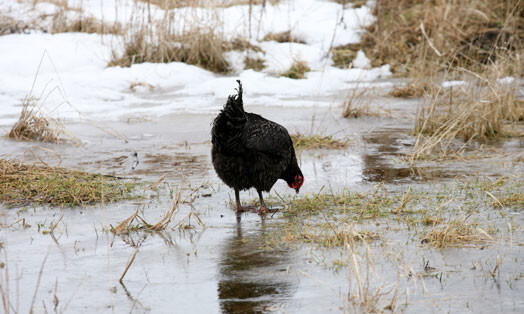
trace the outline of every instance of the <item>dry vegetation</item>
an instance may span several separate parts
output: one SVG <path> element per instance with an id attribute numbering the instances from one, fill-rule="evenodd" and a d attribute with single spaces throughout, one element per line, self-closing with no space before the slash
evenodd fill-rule
<path id="1" fill-rule="evenodd" d="M 122 34 L 122 27 L 119 23 L 109 24 L 99 20 L 91 16 L 85 16 L 82 7 L 76 7 L 70 6 L 69 1 L 63 0 L 36 0 L 31 1 L 34 6 L 39 3 L 50 3 L 55 5 L 57 9 L 53 14 L 47 15 L 42 15 L 39 19 L 44 19 L 51 18 L 50 24 L 45 27 L 45 31 L 52 33 L 77 32 L 107 34 Z M 41 21 L 35 21 L 34 24 L 41 23 Z M 34 26 L 31 28 L 43 28 Z"/>
<path id="2" fill-rule="evenodd" d="M 22 104 L 22 110 L 18 121 L 13 126 L 8 135 L 8 137 L 18 140 L 52 142 L 58 143 L 62 134 L 64 129 L 60 123 L 44 115 L 38 110 L 36 98 L 26 97 Z"/>
<path id="3" fill-rule="evenodd" d="M 344 101 L 342 105 L 343 109 L 342 117 L 349 118 L 374 117 L 389 117 L 393 116 L 392 110 L 388 109 L 382 109 L 375 106 L 372 107 L 368 101 L 365 96 L 368 91 L 365 89 L 361 89 L 355 88 L 350 90 L 346 96 Z"/>
<path id="4" fill-rule="evenodd" d="M 265 41 L 275 41 L 281 43 L 287 42 L 304 44 L 307 43 L 303 40 L 299 38 L 297 38 L 292 35 L 290 29 L 289 31 L 285 31 L 280 33 L 271 33 L 271 32 L 265 35 L 263 39 Z"/>
<path id="5" fill-rule="evenodd" d="M 36 29 L 40 29 L 42 27 L 39 27 L 32 22 L 15 20 L 15 19 L 9 16 L 6 16 L 0 13 L 0 36 L 18 33 L 26 33 L 30 30 Z"/>
<path id="6" fill-rule="evenodd" d="M 261 71 L 266 67 L 265 62 L 265 60 L 261 58 L 252 58 L 248 56 L 244 60 L 244 68 L 247 69 L 252 69 L 256 71 Z"/>
<path id="7" fill-rule="evenodd" d="M 377 16 L 377 21 L 367 29 L 358 47 L 364 50 L 374 66 L 390 64 L 394 72 L 409 72 L 434 70 L 438 71 L 448 69 L 450 65 L 477 69 L 495 60 L 501 52 L 515 52 L 522 49 L 524 34 L 524 4 L 522 0 L 476 0 L 472 1 L 442 0 L 433 1 L 419 0 L 377 0 L 372 13 Z"/>
<path id="8" fill-rule="evenodd" d="M 142 231 L 145 232 L 161 232 L 167 229 L 170 225 L 179 209 L 181 204 L 189 204 L 191 207 L 195 200 L 199 195 L 198 189 L 190 193 L 187 199 L 182 200 L 181 196 L 182 192 L 179 192 L 175 195 L 171 209 L 167 210 L 163 217 L 155 223 L 150 223 L 141 215 L 140 215 L 138 210 L 115 227 L 114 228 L 111 224 L 109 230 L 116 235 L 128 235 L 134 232 Z M 184 230 L 196 228 L 191 223 L 191 218 L 194 217 L 194 219 L 202 228 L 206 227 L 197 213 L 190 211 L 187 215 L 179 220 L 171 229 L 173 230 L 177 229 Z M 163 178 L 162 178 L 152 185 L 151 189 L 156 189 Z"/>
<path id="9" fill-rule="evenodd" d="M 341 68 L 350 68 L 354 59 L 356 58 L 358 47 L 355 47 L 355 44 L 349 44 L 347 45 L 339 46 L 332 48 L 332 57 L 334 66 Z"/>
<path id="10" fill-rule="evenodd" d="M 67 15 L 67 11 L 61 10 L 53 15 L 52 20 L 51 28 L 50 32 L 53 33 L 76 32 L 106 34 L 122 34 L 122 26 L 117 23 L 111 25 L 104 23 L 93 17 L 84 16 L 81 14 L 76 14 L 72 17 Z"/>
<path id="11" fill-rule="evenodd" d="M 350 243 L 362 241 L 370 241 L 379 239 L 379 236 L 374 232 L 365 230 L 359 231 L 355 230 L 354 226 L 349 224 L 342 224 L 342 226 L 331 224 L 327 224 L 327 229 L 325 224 L 321 229 L 318 225 L 309 228 L 302 232 L 298 233 L 288 233 L 286 236 L 286 241 L 293 242 L 299 241 L 301 242 L 314 244 L 326 248 L 341 247 Z"/>
<path id="12" fill-rule="evenodd" d="M 287 77 L 293 79 L 301 79 L 305 78 L 305 73 L 310 71 L 311 70 L 305 61 L 300 60 L 296 60 L 290 67 L 288 70 L 281 74 L 281 76 Z"/>
<path id="13" fill-rule="evenodd" d="M 350 5 L 355 8 L 358 8 L 366 4 L 367 0 L 330 0 L 332 1 L 343 5 L 346 6 Z"/>
<path id="14" fill-rule="evenodd" d="M 505 78 L 510 75 L 517 81 L 523 76 L 524 58 L 524 0 L 497 1 L 493 0 L 478 0 L 466 2 L 451 0 L 428 1 L 420 0 L 404 0 L 400 1 L 378 0 L 372 12 L 377 16 L 377 21 L 367 29 L 360 44 L 344 48 L 352 50 L 363 49 L 374 65 L 390 64 L 394 72 L 407 74 L 411 79 L 407 85 L 394 88 L 389 95 L 396 97 L 424 97 L 424 102 L 417 114 L 414 130 L 416 144 L 409 162 L 414 162 L 425 155 L 435 153 L 446 154 L 474 141 L 488 141 L 509 136 L 519 136 L 523 134 L 520 123 L 524 118 L 524 102 L 517 97 L 518 91 L 515 84 L 508 83 Z M 464 80 L 466 85 L 450 88 L 441 87 L 445 80 Z M 345 116 L 356 116 L 347 109 Z"/>
<path id="15" fill-rule="evenodd" d="M 123 235 L 128 234 L 135 231 L 142 230 L 148 232 L 157 232 L 162 231 L 169 225 L 172 220 L 174 215 L 178 209 L 180 202 L 180 192 L 175 199 L 172 208 L 165 213 L 164 217 L 157 222 L 153 224 L 149 223 L 139 214 L 138 210 L 133 214 L 115 227 L 111 225 L 110 231 L 117 235 Z"/>
<path id="16" fill-rule="evenodd" d="M 394 86 L 392 90 L 389 92 L 389 96 L 401 98 L 419 98 L 424 96 L 426 92 L 430 91 L 433 86 L 426 84 L 427 85 L 422 84 L 418 81 L 413 80 L 407 84 L 402 86 Z"/>
<path id="17" fill-rule="evenodd" d="M 348 147 L 350 141 L 346 140 L 340 140 L 335 138 L 331 136 L 324 136 L 316 134 L 314 135 L 306 135 L 299 133 L 290 136 L 296 149 L 320 149 L 324 148 L 339 149 Z"/>
<path id="18" fill-rule="evenodd" d="M 226 52 L 234 50 L 258 53 L 263 51 L 259 47 L 242 38 L 236 38 L 232 40 L 227 39 L 222 31 L 223 22 L 216 8 L 222 7 L 222 3 L 212 3 L 181 1 L 151 1 L 163 8 L 188 7 L 185 12 L 165 10 L 161 19 L 132 18 L 126 26 L 123 38 L 123 52 L 114 51 L 109 66 L 129 66 L 137 63 L 152 62 L 157 63 L 180 62 L 198 66 L 213 72 L 224 74 L 230 72 L 230 66 L 225 56 Z M 246 68 L 260 70 L 264 68 L 263 60 L 259 58 L 250 58 L 248 54 L 244 61 Z M 137 7 L 136 10 L 142 10 L 136 16 L 151 16 L 149 4 L 141 8 Z M 203 11 L 199 11 L 200 6 L 210 9 L 202 17 Z M 207 23 L 201 23 L 203 19 Z"/>
<path id="19" fill-rule="evenodd" d="M 434 185 L 419 189 L 408 188 L 405 192 L 388 191 L 382 183 L 364 192 L 356 192 L 345 190 L 338 192 L 321 192 L 314 194 L 307 194 L 299 198 L 287 197 L 269 198 L 268 201 L 274 205 L 279 203 L 284 205 L 283 214 L 284 220 L 278 223 L 278 227 L 266 243 L 270 247 L 293 247 L 301 243 L 306 243 L 325 248 L 340 247 L 359 241 L 370 241 L 384 238 L 384 234 L 390 230 L 392 222 L 397 222 L 400 229 L 417 230 L 416 234 L 421 244 L 439 248 L 452 247 L 464 247 L 489 244 L 507 240 L 508 235 L 493 236 L 501 231 L 492 221 L 485 223 L 476 222 L 485 219 L 483 213 L 498 209 L 501 215 L 505 215 L 504 206 L 511 206 L 517 209 L 523 204 L 522 180 L 513 178 L 501 178 L 495 181 L 488 178 L 477 178 L 472 180 L 456 181 L 449 185 L 441 184 L 437 189 Z M 359 223 L 358 231 L 353 225 Z"/>
<path id="20" fill-rule="evenodd" d="M 140 1 L 158 6 L 164 9 L 170 10 L 175 8 L 190 7 L 206 7 L 211 4 L 216 7 L 225 8 L 230 7 L 236 5 L 265 5 L 269 4 L 273 5 L 277 4 L 280 0 L 214 0 L 210 1 L 198 0 L 140 0 Z"/>
<path id="21" fill-rule="evenodd" d="M 69 206 L 86 205 L 103 202 L 112 202 L 131 197 L 131 192 L 134 187 L 135 183 L 118 179 L 114 177 L 61 168 L 35 165 L 29 165 L 16 161 L 0 160 L 0 186 L 2 190 L 0 197 L 0 202 L 8 206 L 25 206 L 32 203 L 43 204 L 54 206 Z"/>
<path id="22" fill-rule="evenodd" d="M 219 73 L 227 73 L 229 70 L 229 65 L 223 54 L 227 51 L 227 46 L 222 35 L 213 28 L 194 29 L 191 31 L 180 33 L 171 28 L 172 23 L 163 20 L 160 25 L 154 26 L 146 23 L 141 26 L 143 28 L 135 31 L 128 30 L 126 35 L 124 35 L 124 51 L 121 55 L 113 51 L 113 57 L 108 66 L 129 66 L 133 64 L 148 62 L 165 63 L 177 61 L 199 66 L 208 70 Z M 158 30 L 154 31 L 155 26 Z"/>
<path id="23" fill-rule="evenodd" d="M 467 222 L 466 217 L 457 217 L 447 222 L 441 226 L 437 226 L 430 230 L 422 240 L 422 243 L 438 248 L 455 247 L 463 247 L 469 245 L 489 243 L 495 242 L 494 241 L 493 237 L 489 235 L 486 231 L 474 224 Z"/>
<path id="24" fill-rule="evenodd" d="M 428 99 L 429 105 L 421 108 L 418 113 L 415 125 L 415 133 L 417 137 L 411 161 L 415 161 L 425 154 L 430 154 L 436 152 L 446 154 L 458 147 L 463 148 L 464 144 L 456 143 L 455 139 L 461 139 L 465 143 L 473 141 L 485 141 L 511 136 L 523 136 L 522 123 L 524 116 L 524 100 L 516 98 L 515 84 L 501 83 L 494 79 L 487 79 L 475 83 L 469 82 L 465 85 L 451 89 L 439 89 Z"/>

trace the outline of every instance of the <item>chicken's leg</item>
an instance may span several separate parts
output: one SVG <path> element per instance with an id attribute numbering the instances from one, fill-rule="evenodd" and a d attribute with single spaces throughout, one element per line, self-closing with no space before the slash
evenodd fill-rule
<path id="1" fill-rule="evenodd" d="M 267 208 L 265 203 L 263 199 L 262 191 L 258 190 L 257 191 L 259 196 L 260 202 L 260 208 L 258 212 L 261 215 L 270 212 L 275 212 L 279 210 L 277 209 L 271 209 Z"/>
<path id="2" fill-rule="evenodd" d="M 239 189 L 237 189 L 235 188 L 236 207 L 236 213 L 249 211 L 253 212 L 257 212 L 256 211 L 255 207 L 249 206 L 242 206 L 240 200 L 239 193 Z"/>

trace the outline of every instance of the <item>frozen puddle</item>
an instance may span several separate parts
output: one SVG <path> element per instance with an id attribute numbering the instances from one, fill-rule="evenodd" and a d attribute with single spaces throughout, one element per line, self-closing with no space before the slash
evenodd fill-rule
<path id="1" fill-rule="evenodd" d="M 128 138 L 128 143 L 88 124 L 71 124 L 66 127 L 83 140 L 84 146 L 13 142 L 1 137 L 0 144 L 7 149 L 0 158 L 31 158 L 26 152 L 30 150 L 51 164 L 125 176 L 137 176 L 151 183 L 166 175 L 158 191 L 146 191 L 143 199 L 83 208 L 0 208 L 2 222 L 0 259 L 5 265 L 0 271 L 3 295 L 8 296 L 10 312 L 26 312 L 33 306 L 35 312 L 71 312 L 236 313 L 269 312 L 308 313 L 366 311 L 365 305 L 356 308 L 352 298 L 364 292 L 369 297 L 381 292 L 388 294 L 377 308 L 382 309 L 395 297 L 395 309 L 410 312 L 522 312 L 524 308 L 522 294 L 523 260 L 522 213 L 509 211 L 506 219 L 481 208 L 482 214 L 495 228 L 506 229 L 509 220 L 514 227 L 511 241 L 488 245 L 483 249 L 475 248 L 432 249 L 421 246 L 419 234 L 424 230 L 407 228 L 396 219 L 380 218 L 355 223 L 358 229 L 377 231 L 381 238 L 369 242 L 369 251 L 363 243 L 355 246 L 355 259 L 365 273 L 366 265 L 374 265 L 374 269 L 360 279 L 364 291 L 357 288 L 356 279 L 349 267 L 353 258 L 347 250 L 318 248 L 308 244 L 281 247 L 268 244 L 288 219 L 281 213 L 263 218 L 253 213 L 237 217 L 228 205 L 232 191 L 218 181 L 210 162 L 209 129 L 213 115 L 179 114 L 160 118 L 154 121 L 112 122 L 111 127 Z M 463 165 L 430 165 L 412 171 L 399 161 L 409 148 L 409 127 L 401 120 L 363 118 L 353 120 L 343 119 L 325 109 L 306 109 L 254 107 L 250 109 L 286 125 L 291 132 L 311 130 L 311 117 L 315 115 L 323 134 L 344 134 L 352 143 L 348 149 L 305 151 L 298 155 L 306 180 L 302 193 L 315 193 L 346 188 L 356 191 L 366 190 L 381 182 L 390 191 L 404 191 L 409 187 L 428 190 L 439 189 L 453 178 L 481 171 L 488 174 L 502 175 L 513 170 L 482 163 Z M 168 229 L 159 233 L 138 232 L 117 236 L 109 231 L 137 211 L 149 222 L 158 222 L 171 207 L 174 195 L 181 189 L 184 198 L 200 187 L 200 195 L 194 202 L 181 205 Z M 290 191 L 284 182 L 278 182 L 270 195 L 288 195 Z M 256 198 L 255 192 L 240 193 L 245 202 Z M 134 151 L 139 157 L 139 167 L 131 169 Z M 135 258 L 120 284 L 120 278 L 135 252 Z M 19 221 L 23 218 L 29 227 L 25 229 Z M 349 263 L 338 267 L 336 261 Z M 59 221 L 53 233 L 48 232 Z"/>

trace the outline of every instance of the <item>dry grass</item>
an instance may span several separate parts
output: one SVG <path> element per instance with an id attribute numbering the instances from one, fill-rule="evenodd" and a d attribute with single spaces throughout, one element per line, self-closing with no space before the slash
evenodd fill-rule
<path id="1" fill-rule="evenodd" d="M 38 109 L 36 99 L 30 97 L 26 97 L 22 104 L 22 110 L 18 121 L 13 126 L 7 136 L 12 139 L 29 141 L 31 140 L 47 142 L 53 142 L 58 143 L 60 139 L 61 134 L 63 134 L 63 126 L 57 121 L 44 116 Z"/>
<path id="2" fill-rule="evenodd" d="M 156 5 L 164 9 L 171 10 L 176 8 L 189 7 L 208 7 L 211 3 L 214 7 L 225 8 L 237 5 L 265 5 L 269 4 L 273 5 L 277 4 L 280 0 L 215 0 L 211 1 L 197 0 L 140 0 L 140 1 Z"/>
<path id="3" fill-rule="evenodd" d="M 469 245 L 491 243 L 495 240 L 485 231 L 474 224 L 468 223 L 466 217 L 457 217 L 441 225 L 437 226 L 430 230 L 422 240 L 422 243 L 438 248 L 457 247 L 461 247 Z"/>
<path id="4" fill-rule="evenodd" d="M 161 24 L 160 29 L 155 32 L 147 25 L 143 25 L 144 29 L 134 32 L 132 31 L 125 35 L 124 52 L 120 56 L 114 51 L 112 59 L 109 63 L 109 66 L 130 66 L 134 64 L 148 62 L 160 63 L 181 62 L 198 66 L 217 73 L 227 73 L 229 70 L 229 65 L 224 55 L 227 50 L 227 46 L 222 36 L 215 29 L 211 28 L 194 29 L 190 32 L 179 34 L 169 29 L 161 29 L 169 26 Z"/>
<path id="5" fill-rule="evenodd" d="M 217 2 L 181 1 L 151 1 L 151 4 L 157 4 L 162 7 L 168 8 L 184 6 L 188 6 L 188 10 L 165 10 L 163 16 L 157 19 L 145 18 L 137 18 L 141 16 L 150 16 L 150 5 L 134 9 L 143 11 L 135 13 L 137 17 L 132 17 L 125 27 L 125 33 L 123 37 L 123 51 L 114 51 L 108 66 L 129 66 L 133 64 L 148 62 L 158 63 L 181 62 L 201 67 L 212 72 L 224 74 L 230 72 L 230 66 L 224 54 L 231 50 L 263 52 L 259 47 L 242 38 L 226 39 L 223 28 L 222 14 L 216 9 L 223 5 Z M 256 60 L 246 60 L 246 65 L 259 70 L 263 65 L 260 61 Z M 200 10 L 204 7 L 209 10 Z"/>
<path id="6" fill-rule="evenodd" d="M 198 189 L 189 195 L 189 200 L 182 200 L 180 191 L 173 200 L 173 205 L 157 223 L 149 223 L 140 215 L 138 210 L 115 227 L 110 224 L 110 231 L 117 235 L 128 235 L 133 232 L 141 231 L 150 232 L 161 232 L 168 228 L 172 221 L 181 204 L 187 203 L 190 207 L 198 196 Z M 173 229 L 178 228 L 182 230 L 193 229 L 195 226 L 191 224 L 191 218 L 194 217 L 197 222 L 201 227 L 205 228 L 205 225 L 200 218 L 199 215 L 191 211 L 183 218 L 178 221 L 172 228 Z"/>
<path id="7" fill-rule="evenodd" d="M 296 60 L 290 67 L 287 71 L 281 74 L 281 76 L 287 77 L 293 79 L 301 79 L 305 78 L 305 73 L 310 71 L 311 70 L 305 61 L 300 60 Z"/>
<path id="8" fill-rule="evenodd" d="M 345 69 L 346 68 L 350 68 L 354 59 L 355 59 L 357 54 L 358 48 L 356 48 L 354 44 L 347 44 L 349 45 L 338 46 L 333 48 L 331 52 L 332 52 L 332 58 L 334 66 Z"/>
<path id="9" fill-rule="evenodd" d="M 57 33 L 72 32 L 97 33 L 100 34 L 122 34 L 122 27 L 119 23 L 115 23 L 112 25 L 103 22 L 91 16 L 85 16 L 83 12 L 82 5 L 79 7 L 70 6 L 71 1 L 63 0 L 32 0 L 33 5 L 40 3 L 50 3 L 55 5 L 58 9 L 51 16 L 52 20 L 50 26 L 45 30 L 53 34 Z M 44 14 L 41 19 L 48 18 Z"/>
<path id="10" fill-rule="evenodd" d="M 310 229 L 298 234 L 299 238 L 298 240 L 307 243 L 312 243 L 327 248 L 340 247 L 350 243 L 362 241 L 366 241 L 366 242 L 379 239 L 379 235 L 374 232 L 365 230 L 358 231 L 351 225 L 346 224 L 339 228 L 332 224 L 328 224 L 328 228 L 325 228 L 319 232 L 315 232 Z"/>
<path id="11" fill-rule="evenodd" d="M 393 194 L 389 195 L 386 190 L 380 191 L 381 186 L 377 186 L 376 188 L 362 193 L 352 192 L 346 190 L 339 193 L 325 193 L 307 194 L 300 198 L 286 199 L 282 199 L 285 203 L 286 210 L 284 214 L 288 217 L 294 218 L 299 217 L 307 217 L 321 215 L 342 214 L 353 219 L 371 219 L 379 217 L 384 217 L 390 214 L 392 208 L 398 207 L 402 200 L 402 195 Z"/>
<path id="12" fill-rule="evenodd" d="M 0 186 L 2 190 L 0 201 L 8 206 L 24 206 L 33 203 L 55 206 L 69 206 L 86 205 L 103 202 L 112 202 L 131 197 L 131 192 L 134 187 L 135 183 L 118 179 L 114 177 L 61 168 L 54 168 L 46 166 L 28 165 L 16 161 L 0 160 Z"/>
<path id="13" fill-rule="evenodd" d="M 141 215 L 140 217 L 138 210 L 133 214 L 115 227 L 110 224 L 110 231 L 117 235 L 125 235 L 130 233 L 136 231 L 140 230 L 148 232 L 157 232 L 165 230 L 172 220 L 174 215 L 178 209 L 180 202 L 180 192 L 175 199 L 172 208 L 165 213 L 164 217 L 160 219 L 157 223 L 151 224 L 146 221 Z"/>
<path id="14" fill-rule="evenodd" d="M 348 313 L 383 313 L 388 310 L 396 313 L 398 299 L 403 292 L 399 292 L 400 283 L 398 277 L 396 282 L 388 283 L 378 274 L 375 260 L 371 253 L 369 246 L 365 242 L 366 250 L 364 254 L 358 252 L 353 240 L 350 237 L 346 246 L 348 250 L 348 278 L 349 290 L 347 293 L 347 299 Z M 396 275 L 400 278 L 400 273 Z"/>
<path id="15" fill-rule="evenodd" d="M 343 109 L 342 115 L 346 118 L 374 117 L 389 117 L 393 116 L 392 110 L 388 109 L 383 109 L 376 107 L 377 106 L 372 107 L 365 97 L 367 90 L 363 89 L 354 88 L 348 92 L 342 105 Z"/>
<path id="16" fill-rule="evenodd" d="M 79 32 L 87 33 L 108 34 L 123 34 L 122 26 L 120 24 L 116 23 L 113 25 L 106 24 L 97 19 L 93 17 L 87 17 L 80 14 L 73 17 L 68 17 L 67 11 L 61 10 L 53 15 L 50 33 Z"/>
<path id="17" fill-rule="evenodd" d="M 522 129 L 520 133 L 516 128 L 524 118 L 524 101 L 516 97 L 516 85 L 502 83 L 495 78 L 469 81 L 466 85 L 450 89 L 441 88 L 426 96 L 429 105 L 420 108 L 416 119 L 414 132 L 417 137 L 410 161 L 414 162 L 426 154 L 431 154 L 438 150 L 445 155 L 457 147 L 463 148 L 466 143 L 473 141 L 487 141 L 510 136 L 522 136 Z M 461 139 L 464 143 L 457 143 L 455 139 Z"/>
<path id="18" fill-rule="evenodd" d="M 360 46 L 371 60 L 374 66 L 389 64 L 394 72 L 411 72 L 434 70 L 444 70 L 451 65 L 465 67 L 469 69 L 478 69 L 495 60 L 500 52 L 510 53 L 522 50 L 524 34 L 524 23 L 520 23 L 524 15 L 524 4 L 522 0 L 476 0 L 467 2 L 452 0 L 427 1 L 423 0 L 377 0 L 373 12 L 377 17 L 376 23 L 369 27 L 363 36 Z"/>
<path id="19" fill-rule="evenodd" d="M 298 43 L 305 44 L 307 43 L 303 40 L 299 38 L 292 36 L 290 30 L 279 33 L 271 33 L 271 32 L 265 35 L 263 39 L 265 41 L 275 41 L 281 43 L 289 42 L 294 43 Z"/>
<path id="20" fill-rule="evenodd" d="M 316 134 L 314 135 L 306 135 L 299 133 L 290 136 L 296 149 L 320 149 L 325 148 L 336 149 L 340 149 L 348 147 L 350 141 L 346 140 L 341 140 L 337 139 L 332 136 L 324 136 Z"/>
<path id="21" fill-rule="evenodd" d="M 366 4 L 367 0 L 331 0 L 331 1 L 336 3 L 341 4 L 347 7 L 350 3 L 353 8 L 359 8 L 364 5 Z"/>
<path id="22" fill-rule="evenodd" d="M 258 46 L 251 43 L 248 40 L 238 37 L 229 42 L 225 42 L 224 44 L 227 51 L 233 50 L 244 51 L 249 50 L 255 52 L 263 52 L 263 50 Z"/>
<path id="23" fill-rule="evenodd" d="M 499 208 L 502 207 L 513 207 L 519 209 L 520 209 L 524 208 L 524 193 L 522 192 L 509 192 L 511 193 L 506 193 L 497 198 L 492 202 L 492 206 Z"/>
<path id="24" fill-rule="evenodd" d="M 37 29 L 40 30 L 41 28 L 40 26 L 36 25 L 36 23 L 32 21 L 24 21 L 16 20 L 10 16 L 6 16 L 0 13 L 0 36 L 5 35 L 23 33 L 27 33 L 31 30 Z"/>
<path id="25" fill-rule="evenodd" d="M 246 57 L 244 60 L 244 68 L 247 69 L 252 69 L 256 71 L 261 71 L 266 67 L 265 62 L 265 60 L 260 58 L 256 58 Z"/>
<path id="26" fill-rule="evenodd" d="M 388 95 L 393 97 L 402 98 L 418 98 L 422 97 L 429 91 L 433 88 L 435 88 L 435 86 L 428 83 L 429 82 L 422 83 L 418 80 L 411 80 L 408 84 L 401 86 L 394 86 L 392 90 L 390 91 Z"/>

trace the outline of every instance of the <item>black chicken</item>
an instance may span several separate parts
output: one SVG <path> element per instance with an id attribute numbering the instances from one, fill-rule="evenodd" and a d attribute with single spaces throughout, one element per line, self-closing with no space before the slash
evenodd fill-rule
<path id="1" fill-rule="evenodd" d="M 255 187 L 258 193 L 261 206 L 257 213 L 263 214 L 269 211 L 263 200 L 262 191 L 268 192 L 279 178 L 286 181 L 289 187 L 294 189 L 298 192 L 304 181 L 303 175 L 297 163 L 292 141 L 286 129 L 282 126 L 266 119 L 259 115 L 245 112 L 243 108 L 242 92 L 242 83 L 238 80 L 238 95 L 230 95 L 224 108 L 214 120 L 212 130 L 212 161 L 216 172 L 223 182 L 235 190 L 236 206 L 236 212 L 249 211 L 255 211 L 254 207 L 245 207 L 240 205 L 239 190 L 245 190 Z"/>

